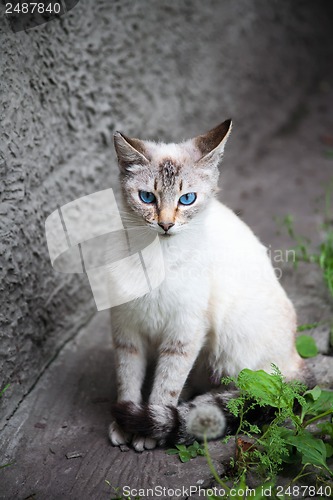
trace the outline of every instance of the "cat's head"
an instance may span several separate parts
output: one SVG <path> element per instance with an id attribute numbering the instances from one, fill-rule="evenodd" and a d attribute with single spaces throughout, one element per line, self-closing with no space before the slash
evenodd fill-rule
<path id="1" fill-rule="evenodd" d="M 219 173 L 218 166 L 223 154 L 224 147 L 231 130 L 231 120 L 227 120 L 205 134 L 178 144 L 170 144 L 158 143 L 127 137 L 119 132 L 115 132 L 114 139 L 122 181 L 122 187 L 128 204 L 135 214 L 139 215 L 147 226 L 155 230 L 162 235 L 172 235 L 178 233 L 183 228 L 200 212 L 206 207 L 209 201 L 216 193 Z"/>

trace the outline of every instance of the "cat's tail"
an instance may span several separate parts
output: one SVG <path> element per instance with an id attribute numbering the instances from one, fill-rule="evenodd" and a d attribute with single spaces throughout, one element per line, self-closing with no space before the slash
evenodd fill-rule
<path id="1" fill-rule="evenodd" d="M 196 439 L 203 439 L 205 434 L 208 439 L 217 439 L 235 430 L 238 425 L 238 419 L 230 413 L 227 407 L 228 401 L 237 396 L 237 390 L 218 393 L 208 393 L 197 397 L 191 401 L 182 403 L 177 406 L 167 406 L 147 404 L 140 405 L 129 402 L 122 402 L 114 404 L 111 410 L 113 417 L 121 428 L 126 432 L 156 439 L 161 446 L 178 443 L 189 444 Z"/>

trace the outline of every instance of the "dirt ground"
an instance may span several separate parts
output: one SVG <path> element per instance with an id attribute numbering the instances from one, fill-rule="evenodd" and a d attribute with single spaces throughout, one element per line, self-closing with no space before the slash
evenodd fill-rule
<path id="1" fill-rule="evenodd" d="M 0 499 L 68 499 L 75 500 L 116 498 L 115 489 L 127 485 L 133 488 L 149 488 L 157 485 L 168 488 L 212 485 L 211 474 L 204 458 L 200 457 L 184 465 L 175 457 L 166 455 L 164 450 L 159 449 L 138 454 L 131 450 L 125 452 L 111 446 L 106 435 L 110 417 L 110 402 L 115 396 L 115 381 L 108 320 L 110 314 L 106 311 L 95 315 L 73 340 L 67 343 L 11 417 L 1 437 L 2 459 L 12 464 L 0 471 Z M 248 161 L 241 164 L 230 164 L 226 153 L 220 198 L 240 214 L 267 246 L 271 246 L 274 267 L 281 268 L 283 283 L 296 306 L 300 323 L 312 323 L 333 317 L 333 305 L 317 267 L 303 264 L 296 272 L 290 262 L 275 262 L 276 251 L 288 249 L 292 244 L 285 232 L 279 232 L 275 217 L 293 213 L 297 232 L 310 237 L 316 245 L 321 238 L 320 225 L 323 219 L 325 189 L 333 177 L 333 80 L 328 79 L 317 85 L 309 99 L 300 106 L 276 135 L 266 139 L 259 149 L 248 152 Z M 316 338 L 321 354 L 308 361 L 322 386 L 333 388 L 333 359 L 329 341 L 329 325 L 323 325 L 309 332 Z M 221 474 L 233 451 L 232 446 L 214 442 L 210 447 L 216 468 Z M 184 490 L 182 496 L 165 495 L 160 498 L 200 498 Z"/>

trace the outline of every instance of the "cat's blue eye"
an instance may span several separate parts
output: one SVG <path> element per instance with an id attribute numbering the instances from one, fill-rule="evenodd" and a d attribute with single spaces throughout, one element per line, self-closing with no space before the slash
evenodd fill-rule
<path id="1" fill-rule="evenodd" d="M 156 198 L 154 194 L 150 192 L 143 191 L 139 191 L 139 196 L 142 202 L 143 201 L 145 203 L 154 203 L 156 200 Z"/>
<path id="2" fill-rule="evenodd" d="M 195 193 L 188 193 L 183 195 L 179 198 L 179 202 L 183 205 L 191 205 L 195 201 L 197 197 Z"/>

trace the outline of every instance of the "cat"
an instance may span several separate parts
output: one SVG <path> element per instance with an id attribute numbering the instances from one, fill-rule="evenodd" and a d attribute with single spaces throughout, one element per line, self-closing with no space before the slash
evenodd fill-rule
<path id="1" fill-rule="evenodd" d="M 111 411 L 113 418 L 109 431 L 110 442 L 116 446 L 131 442 L 135 450 L 140 451 L 169 443 L 190 443 L 203 427 L 211 429 L 207 436 L 214 438 L 224 435 L 230 419 L 225 405 L 233 393 L 219 390 L 221 376 L 236 376 L 244 368 L 272 372 L 272 363 L 276 364 L 287 379 L 307 380 L 305 365 L 295 348 L 296 317 L 294 308 L 276 277 L 265 248 L 245 223 L 232 211 L 215 198 L 218 189 L 219 165 L 233 124 L 228 119 L 207 133 L 177 144 L 158 143 L 130 138 L 118 132 L 114 136 L 123 193 L 129 217 L 133 224 L 158 233 L 164 257 L 165 279 L 159 287 L 142 297 L 111 309 L 111 316 L 118 385 L 118 398 Z M 156 367 L 148 402 L 142 401 L 142 387 L 150 357 L 156 358 Z M 180 399 L 196 396 L 187 402 Z"/>

